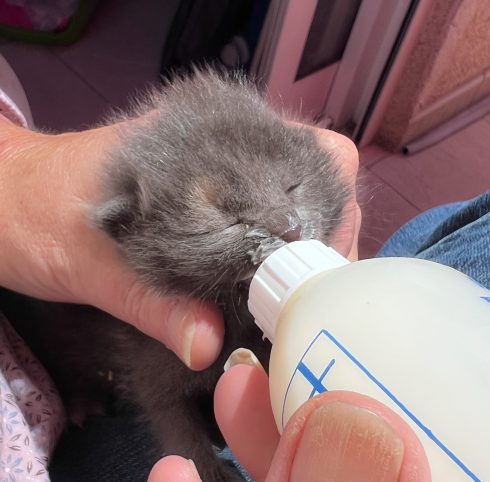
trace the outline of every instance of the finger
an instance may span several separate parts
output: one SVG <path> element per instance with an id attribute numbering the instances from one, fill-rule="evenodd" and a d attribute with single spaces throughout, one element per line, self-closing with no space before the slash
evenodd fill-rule
<path id="1" fill-rule="evenodd" d="M 361 222 L 361 213 L 357 202 L 349 202 L 343 211 L 341 223 L 336 227 L 329 238 L 328 245 L 333 248 L 339 253 L 351 261 L 358 259 L 358 241 Z"/>
<path id="2" fill-rule="evenodd" d="M 201 370 L 206 368 L 215 361 L 221 351 L 224 333 L 224 327 L 221 314 L 215 306 L 201 301 L 180 297 L 162 297 L 143 288 L 135 287 L 129 296 L 126 305 L 128 320 L 144 333 L 161 341 L 170 349 L 189 367 L 196 370 Z"/>
<path id="3" fill-rule="evenodd" d="M 311 413 L 303 428 L 302 437 L 296 450 L 291 469 L 290 482 L 303 481 L 315 482 L 322 480 L 340 481 L 391 482 L 398 480 L 404 450 L 402 440 L 389 425 L 373 414 L 354 406 L 338 402 L 333 402 L 320 407 Z"/>
<path id="4" fill-rule="evenodd" d="M 339 163 L 342 169 L 342 174 L 345 180 L 348 184 L 354 186 L 359 166 L 359 156 L 357 148 L 353 141 L 345 136 L 334 131 L 315 127 L 311 127 L 314 131 L 320 146 L 328 152 L 335 153 L 334 161 Z"/>
<path id="5" fill-rule="evenodd" d="M 224 333 L 224 326 L 221 313 L 214 305 L 197 300 L 174 296 L 163 296 L 151 290 L 135 279 L 132 273 L 126 272 L 122 268 L 105 274 L 99 274 L 98 279 L 107 280 L 116 278 L 113 284 L 112 291 L 108 296 L 108 290 L 98 290 L 93 304 L 99 308 L 110 313 L 116 317 L 131 324 L 144 333 L 160 341 L 171 350 L 190 368 L 196 370 L 201 370 L 211 365 L 216 359 L 221 351 Z M 99 293 L 105 293 L 104 297 L 100 297 Z"/>
<path id="6" fill-rule="evenodd" d="M 342 215 L 342 220 L 329 239 L 329 244 L 333 247 L 341 254 L 352 260 L 357 259 L 357 251 L 358 237 L 360 226 L 360 210 L 356 198 L 356 182 L 359 165 L 359 157 L 357 149 L 354 143 L 346 137 L 333 131 L 317 128 L 312 128 L 316 136 L 320 146 L 327 152 L 335 153 L 333 160 L 340 166 L 340 173 L 350 195 L 346 202 Z"/>
<path id="7" fill-rule="evenodd" d="M 148 482 L 201 482 L 201 479 L 193 462 L 184 458 L 177 456 L 167 456 L 158 461 L 154 466 L 151 471 L 148 478 Z"/>
<path id="8" fill-rule="evenodd" d="M 271 466 L 267 482 L 278 482 L 283 480 L 316 482 L 321 480 L 338 481 L 368 481 L 429 482 L 431 477 L 427 458 L 420 442 L 407 424 L 397 415 L 379 402 L 359 394 L 348 392 L 328 392 L 310 400 L 297 411 L 285 429 Z"/>
<path id="9" fill-rule="evenodd" d="M 338 466 L 353 466 L 354 470 L 363 471 L 374 464 L 373 480 L 383 480 L 380 473 L 375 471 L 380 467 L 392 470 L 391 474 L 398 472 L 397 478 L 392 480 L 419 482 L 430 482 L 430 469 L 422 446 L 414 433 L 402 419 L 388 408 L 373 399 L 351 392 L 329 392 L 308 401 L 293 417 L 287 426 L 278 445 L 277 452 L 273 455 L 279 440 L 273 417 L 268 394 L 268 382 L 266 374 L 260 368 L 238 364 L 226 372 L 221 378 L 215 393 L 215 408 L 216 418 L 227 442 L 236 456 L 257 482 L 265 480 L 268 472 L 267 482 L 289 480 L 290 474 L 295 475 L 296 480 L 309 481 L 301 472 L 305 466 L 318 467 L 318 473 L 324 473 L 323 464 L 327 451 L 334 459 L 328 461 L 329 468 L 333 467 L 336 458 Z M 328 445 L 343 439 L 350 449 L 336 452 Z M 356 465 L 347 458 L 353 454 L 360 454 Z M 316 456 L 321 460 L 309 460 L 305 453 Z M 308 477 L 314 477 L 317 471 L 316 467 Z M 294 462 L 296 463 L 295 474 L 291 474 Z M 352 437 L 358 432 L 365 437 Z M 315 410 L 329 406 L 324 412 Z M 324 442 L 325 446 L 318 445 L 319 440 Z M 314 415 L 308 426 L 309 416 Z M 342 406 L 330 406 L 340 402 Z M 367 442 L 378 441 L 375 445 Z M 300 443 L 303 448 L 299 454 Z M 328 480 L 321 478 L 312 480 Z"/>
<path id="10" fill-rule="evenodd" d="M 215 390 L 215 413 L 216 419 L 226 441 L 234 454 L 251 475 L 253 480 L 260 482 L 266 479 L 265 478 L 279 440 L 279 435 L 274 420 L 270 403 L 268 383 L 268 378 L 262 368 L 246 365 L 236 365 L 225 372 L 220 379 Z"/>
<path id="11" fill-rule="evenodd" d="M 297 122 L 292 121 L 289 123 L 300 128 L 305 127 L 312 130 L 318 142 L 319 146 L 329 153 L 336 153 L 332 160 L 340 165 L 343 178 L 347 185 L 353 187 L 353 193 L 359 167 L 359 154 L 356 146 L 354 142 L 345 136 L 334 131 L 314 126 L 301 124 Z"/>
<path id="12" fill-rule="evenodd" d="M 362 213 L 358 204 L 356 202 L 355 209 L 356 212 L 355 216 L 355 220 L 354 235 L 352 243 L 350 252 L 346 256 L 349 261 L 357 261 L 359 258 L 358 248 L 359 244 L 359 237 L 362 221 Z"/>

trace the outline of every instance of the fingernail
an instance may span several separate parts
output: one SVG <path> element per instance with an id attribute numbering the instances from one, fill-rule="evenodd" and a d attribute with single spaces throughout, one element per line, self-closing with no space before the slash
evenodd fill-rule
<path id="1" fill-rule="evenodd" d="M 224 370 L 225 372 L 234 366 L 239 365 L 248 365 L 257 367 L 263 370 L 263 368 L 259 360 L 251 350 L 244 348 L 238 348 L 231 353 L 224 366 Z"/>
<path id="2" fill-rule="evenodd" d="M 388 423 L 373 413 L 355 406 L 339 402 L 332 402 L 316 409 L 309 417 L 304 428 L 302 438 L 295 455 L 291 475 L 291 482 L 301 481 L 318 482 L 327 480 L 333 482 L 392 482 L 397 481 L 404 454 L 404 446 L 402 441 Z"/>
<path id="3" fill-rule="evenodd" d="M 221 352 L 224 334 L 223 329 L 222 316 L 217 307 L 200 301 L 184 299 L 175 299 L 168 316 L 169 347 L 178 354 L 179 358 L 190 368 L 194 370 L 201 370 L 210 366 Z"/>
<path id="4" fill-rule="evenodd" d="M 188 367 L 191 367 L 192 360 L 191 355 L 193 342 L 196 330 L 196 319 L 194 311 L 196 304 L 188 300 L 175 300 L 173 305 L 170 311 L 168 321 L 171 328 L 169 335 L 174 349 L 179 353 L 182 360 Z"/>

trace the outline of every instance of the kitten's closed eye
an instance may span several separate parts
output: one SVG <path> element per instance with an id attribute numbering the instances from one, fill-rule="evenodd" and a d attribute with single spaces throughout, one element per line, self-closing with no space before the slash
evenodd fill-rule
<path id="1" fill-rule="evenodd" d="M 285 190 L 286 194 L 290 194 L 291 193 L 299 187 L 301 186 L 301 182 L 299 182 L 297 183 L 292 185 L 288 188 Z"/>

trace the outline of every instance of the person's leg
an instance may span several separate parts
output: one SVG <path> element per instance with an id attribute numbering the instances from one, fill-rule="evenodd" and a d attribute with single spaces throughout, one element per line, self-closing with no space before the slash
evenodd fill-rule
<path id="1" fill-rule="evenodd" d="M 406 224 L 387 241 L 378 253 L 379 257 L 394 256 L 416 257 L 430 260 L 450 266 L 463 272 L 490 289 L 490 190 L 481 195 L 468 201 L 438 207 L 421 214 Z"/>

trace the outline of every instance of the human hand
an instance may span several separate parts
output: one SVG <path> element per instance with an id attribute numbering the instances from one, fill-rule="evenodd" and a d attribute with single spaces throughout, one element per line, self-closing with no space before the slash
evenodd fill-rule
<path id="1" fill-rule="evenodd" d="M 333 131 L 313 126 L 305 126 L 312 130 L 320 146 L 332 155 L 332 160 L 338 163 L 343 180 L 350 195 L 343 212 L 342 219 L 329 240 L 329 245 L 342 255 L 351 261 L 358 260 L 358 240 L 362 217 L 360 208 L 357 201 L 357 193 L 356 184 L 359 165 L 359 157 L 357 149 L 354 143 L 349 139 L 343 135 Z M 300 124 L 294 122 L 291 124 L 300 126 Z"/>
<path id="2" fill-rule="evenodd" d="M 215 396 L 215 410 L 218 423 L 231 449 L 256 482 L 321 482 L 372 481 L 427 482 L 431 480 L 428 462 L 422 447 L 415 434 L 401 418 L 385 406 L 367 397 L 351 392 L 327 392 L 310 399 L 293 415 L 280 438 L 276 428 L 269 399 L 267 374 L 259 367 L 251 365 L 236 365 L 224 373 L 216 389 Z M 164 458 L 156 464 L 149 477 L 149 482 L 162 482 L 169 480 L 184 482 L 198 482 L 200 479 L 194 466 L 185 459 L 173 456 Z"/>
<path id="3" fill-rule="evenodd" d="M 32 296 L 54 301 L 79 303 L 93 305 L 135 326 L 145 333 L 161 341 L 193 369 L 202 369 L 214 362 L 221 349 L 223 337 L 223 324 L 221 315 L 214 306 L 194 300 L 158 295 L 139 282 L 120 257 L 112 241 L 92 225 L 89 219 L 90 211 L 101 195 L 99 185 L 104 165 L 105 154 L 117 140 L 117 125 L 75 133 L 48 135 L 35 132 L 16 126 L 0 116 L 0 285 Z"/>
<path id="4" fill-rule="evenodd" d="M 194 300 L 158 295 L 142 284 L 120 258 L 113 243 L 89 222 L 89 211 L 101 195 L 98 181 L 102 176 L 105 154 L 117 140 L 119 125 L 113 125 L 81 132 L 56 135 L 46 135 L 16 126 L 1 117 L 0 144 L 0 285 L 32 296 L 54 301 L 90 304 L 132 324 L 145 333 L 161 341 L 193 369 L 204 369 L 215 360 L 221 349 L 223 337 L 223 323 L 220 314 L 214 306 Z M 346 138 L 334 132 L 313 128 L 322 146 L 335 153 L 352 193 L 342 221 L 331 243 L 343 254 L 355 259 L 360 216 L 355 197 L 355 180 L 358 164 L 356 147 Z"/>
<path id="5" fill-rule="evenodd" d="M 361 211 L 357 199 L 356 183 L 359 166 L 359 157 L 357 149 L 354 143 L 346 137 L 336 132 L 315 127 L 311 127 L 316 135 L 319 145 L 324 148 L 327 152 L 333 153 L 334 159 L 340 166 L 344 181 L 351 195 L 345 206 L 342 219 L 329 241 L 330 246 L 352 262 L 358 259 L 358 238 L 362 220 Z"/>

